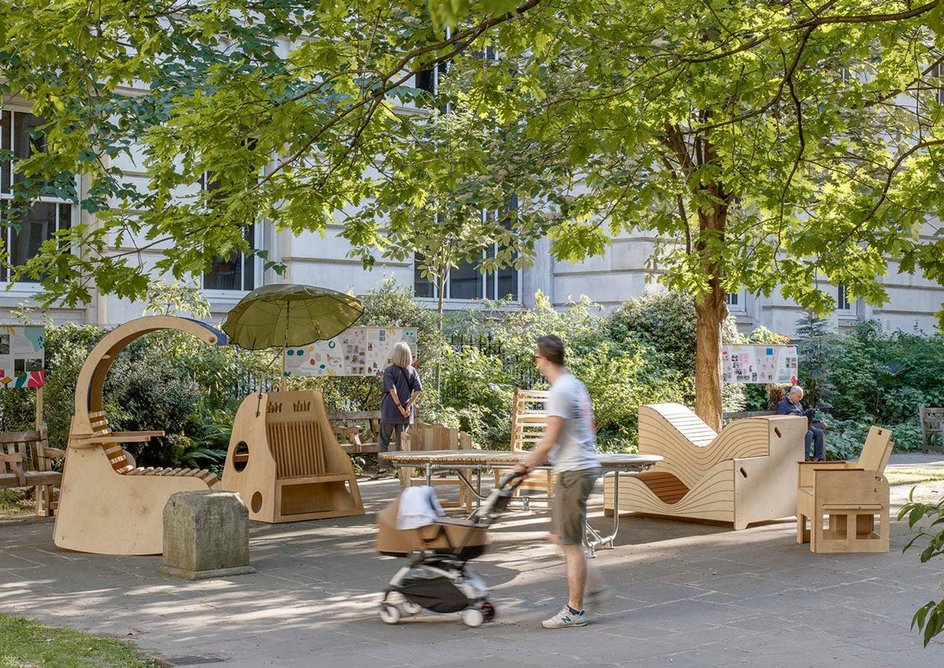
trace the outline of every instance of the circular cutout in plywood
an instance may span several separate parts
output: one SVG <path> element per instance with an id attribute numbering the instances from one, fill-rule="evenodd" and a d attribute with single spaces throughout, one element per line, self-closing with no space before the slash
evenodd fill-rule
<path id="1" fill-rule="evenodd" d="M 234 449 L 233 458 L 233 467 L 238 472 L 243 472 L 249 463 L 249 448 L 247 442 L 243 441 L 239 441 Z"/>
<path id="2" fill-rule="evenodd" d="M 251 506 L 252 512 L 257 513 L 261 510 L 263 499 L 262 494 L 257 491 L 252 495 L 251 500 Z"/>

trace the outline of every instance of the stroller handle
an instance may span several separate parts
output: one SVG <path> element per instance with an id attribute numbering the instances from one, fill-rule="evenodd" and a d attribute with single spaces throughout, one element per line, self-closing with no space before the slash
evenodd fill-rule
<path id="1" fill-rule="evenodd" d="M 513 472 L 505 476 L 500 479 L 498 487 L 503 490 L 510 485 L 512 490 L 516 489 L 522 483 L 529 473 L 527 472 L 513 471 Z"/>

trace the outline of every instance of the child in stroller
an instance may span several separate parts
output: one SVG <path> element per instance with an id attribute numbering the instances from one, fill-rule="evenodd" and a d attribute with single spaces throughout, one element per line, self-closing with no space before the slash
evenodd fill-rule
<path id="1" fill-rule="evenodd" d="M 378 529 L 376 549 L 379 553 L 390 556 L 412 557 L 412 562 L 398 571 L 385 588 L 380 610 L 380 618 L 384 623 L 397 624 L 403 615 L 413 616 L 424 609 L 440 613 L 461 612 L 462 622 L 473 628 L 494 618 L 496 608 L 487 600 L 488 590 L 483 580 L 468 563 L 484 553 L 487 542 L 487 529 L 498 516 L 505 511 L 516 487 L 521 483 L 526 474 L 514 473 L 505 477 L 468 519 L 458 519 L 439 517 L 432 524 L 410 529 L 397 529 L 399 500 L 394 501 L 378 514 Z M 399 594 L 402 600 L 397 604 L 394 594 Z"/>

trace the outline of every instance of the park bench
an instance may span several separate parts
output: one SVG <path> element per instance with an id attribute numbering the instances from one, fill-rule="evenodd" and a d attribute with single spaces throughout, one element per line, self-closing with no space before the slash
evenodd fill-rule
<path id="1" fill-rule="evenodd" d="M 936 438 L 942 447 L 944 447 L 944 407 L 931 407 L 919 406 L 919 415 L 922 433 L 922 442 L 923 448 L 928 449 L 932 444 L 932 440 Z"/>
<path id="2" fill-rule="evenodd" d="M 250 520 L 272 523 L 361 515 L 364 511 L 351 460 L 339 445 L 327 417 L 321 393 L 313 390 L 286 392 L 273 392 L 250 396 L 243 400 L 236 415 L 223 473 L 222 489 L 239 492 L 248 506 Z"/>
<path id="3" fill-rule="evenodd" d="M 619 498 L 620 508 L 614 508 L 613 479 L 604 482 L 604 513 L 629 512 L 731 523 L 737 531 L 752 523 L 793 515 L 796 504 L 796 462 L 803 459 L 807 420 L 798 416 L 765 416 L 733 420 L 718 434 L 686 407 L 679 404 L 657 404 L 639 407 L 639 453 L 660 455 L 664 458 L 649 471 L 626 477 Z"/>
<path id="4" fill-rule="evenodd" d="M 883 474 L 893 447 L 890 430 L 872 426 L 857 462 L 799 462 L 798 490 L 796 511 L 798 543 L 810 542 L 812 552 L 821 553 L 875 552 L 889 552 L 889 483 Z M 828 525 L 824 527 L 823 516 L 828 515 Z M 879 526 L 876 532 L 875 516 L 879 516 Z"/>
<path id="5" fill-rule="evenodd" d="M 35 487 L 35 503 L 37 515 L 51 515 L 56 505 L 53 488 L 61 483 L 62 473 L 54 469 L 54 459 L 64 459 L 65 451 L 48 447 L 46 428 L 36 431 L 0 433 L 0 488 Z"/>
<path id="6" fill-rule="evenodd" d="M 328 413 L 327 417 L 333 429 L 341 449 L 348 454 L 355 454 L 376 453 L 380 431 L 381 411 L 344 411 Z M 370 438 L 365 442 L 365 437 L 369 432 Z"/>

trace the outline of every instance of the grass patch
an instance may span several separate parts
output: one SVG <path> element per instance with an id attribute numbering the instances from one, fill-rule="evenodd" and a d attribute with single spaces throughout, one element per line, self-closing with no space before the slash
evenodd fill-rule
<path id="1" fill-rule="evenodd" d="M 0 614 L 0 668 L 75 667 L 155 668 L 158 664 L 150 660 L 140 658 L 134 644 L 116 639 L 100 638 L 68 629 L 51 628 L 26 619 Z"/>
<path id="2" fill-rule="evenodd" d="M 910 467 L 898 469 L 886 469 L 885 475 L 891 484 L 911 484 L 927 482 L 944 481 L 944 467 Z"/>

